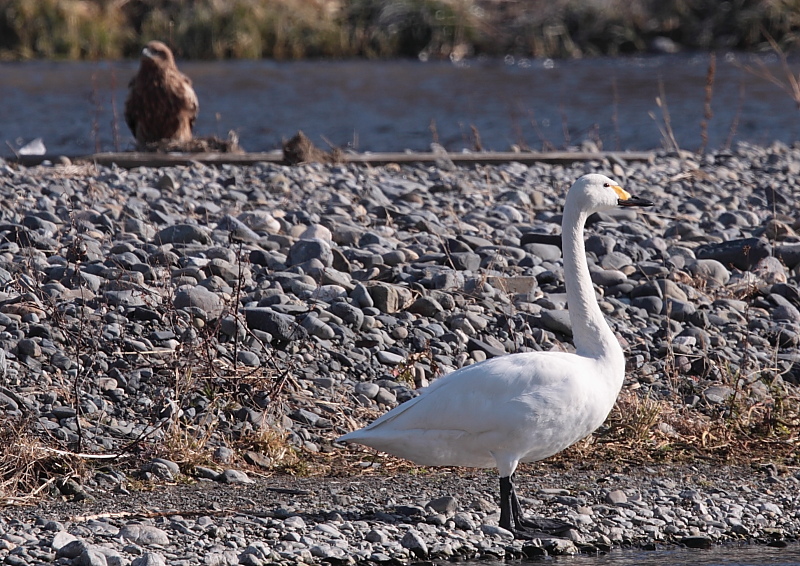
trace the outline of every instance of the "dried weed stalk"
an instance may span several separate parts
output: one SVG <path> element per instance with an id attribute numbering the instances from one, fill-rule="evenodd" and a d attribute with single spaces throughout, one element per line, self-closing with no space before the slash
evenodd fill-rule
<path id="1" fill-rule="evenodd" d="M 675 137 L 671 124 L 671 117 L 667 105 L 663 79 L 659 79 L 659 95 L 655 100 L 657 105 L 661 111 L 661 117 L 662 123 L 659 124 L 654 112 L 649 112 L 650 117 L 657 123 L 665 148 L 669 151 L 679 152 L 680 148 Z"/>
<path id="2" fill-rule="evenodd" d="M 713 116 L 711 105 L 716 69 L 716 53 L 711 53 L 707 72 L 706 76 L 704 104 L 704 117 L 700 124 L 702 144 L 698 152 L 703 154 L 708 144 L 708 123 Z"/>
<path id="3" fill-rule="evenodd" d="M 762 59 L 758 59 L 754 65 L 741 65 L 744 70 L 777 86 L 787 93 L 797 105 L 800 110 L 800 72 L 796 75 L 792 70 L 788 62 L 788 57 L 786 53 L 775 40 L 766 30 L 762 30 L 772 49 L 779 59 L 781 68 L 782 76 L 778 76 L 770 69 L 769 69 Z"/>
<path id="4" fill-rule="evenodd" d="M 56 480 L 62 477 L 81 476 L 84 470 L 84 463 L 80 457 L 67 452 L 60 452 L 49 450 L 38 437 L 31 432 L 30 423 L 5 417 L 0 420 L 0 445 L 4 446 L 0 454 L 0 506 L 9 505 L 27 505 L 34 504 Z"/>

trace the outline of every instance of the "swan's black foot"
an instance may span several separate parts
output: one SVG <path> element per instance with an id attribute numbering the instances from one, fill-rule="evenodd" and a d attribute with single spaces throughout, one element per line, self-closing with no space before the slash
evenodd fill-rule
<path id="1" fill-rule="evenodd" d="M 576 529 L 575 525 L 555 519 L 539 518 L 532 519 L 522 518 L 517 523 L 524 529 L 537 532 L 539 536 L 543 535 L 548 536 L 565 536 L 571 530 Z"/>
<path id="2" fill-rule="evenodd" d="M 513 533 L 516 539 L 523 540 L 528 540 L 546 538 L 568 538 L 568 534 L 570 530 L 575 529 L 574 525 L 559 520 L 542 518 L 530 519 L 524 518 L 514 522 L 516 523 L 509 528 L 501 524 L 500 526 L 509 530 Z"/>
<path id="3" fill-rule="evenodd" d="M 526 540 L 536 538 L 565 536 L 569 530 L 577 528 L 573 525 L 559 520 L 542 518 L 530 519 L 524 517 L 513 483 L 513 477 L 500 477 L 501 513 L 499 526 L 512 532 L 516 538 Z"/>
<path id="4" fill-rule="evenodd" d="M 511 531 L 513 534 L 515 539 L 520 540 L 530 540 L 546 538 L 549 538 L 553 535 L 548 535 L 547 533 L 539 532 L 531 530 L 516 528 Z"/>

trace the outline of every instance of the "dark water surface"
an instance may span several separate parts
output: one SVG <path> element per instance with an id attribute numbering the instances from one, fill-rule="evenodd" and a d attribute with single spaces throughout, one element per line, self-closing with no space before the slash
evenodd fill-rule
<path id="1" fill-rule="evenodd" d="M 680 548 L 669 550 L 662 550 L 651 552 L 627 550 L 616 550 L 601 556 L 562 556 L 537 562 L 519 562 L 526 565 L 545 564 L 579 566 L 796 566 L 800 565 L 800 545 L 792 544 L 785 548 L 775 548 L 763 546 L 721 546 L 706 550 Z M 464 562 L 462 566 L 508 566 L 514 562 Z"/>
<path id="2" fill-rule="evenodd" d="M 301 129 L 323 148 L 327 138 L 332 144 L 370 151 L 427 150 L 434 137 L 430 125 L 434 122 L 439 142 L 452 151 L 473 147 L 471 125 L 478 129 L 484 149 L 507 150 L 513 143 L 539 150 L 548 145 L 559 149 L 591 138 L 601 141 L 604 149 L 650 149 L 663 147 L 663 117 L 656 101 L 662 83 L 675 137 L 681 148 L 694 150 L 700 148 L 708 54 L 615 59 L 470 61 L 465 63 L 402 61 L 315 61 L 284 63 L 265 61 L 178 62 L 182 70 L 193 79 L 201 106 L 195 134 L 226 136 L 229 129 L 238 132 L 242 146 L 249 151 L 269 151 Z M 127 84 L 139 65 L 136 61 L 117 62 L 33 62 L 0 64 L 0 142 L 5 148 L 1 155 L 36 137 L 42 137 L 49 153 L 77 154 L 132 149 L 132 138 L 122 117 Z M 794 101 L 778 86 L 745 70 L 742 65 L 755 65 L 756 55 L 722 54 L 718 57 L 709 128 L 709 148 L 723 147 L 731 140 L 766 144 L 774 140 L 793 142 L 800 133 L 800 114 Z M 784 76 L 776 57 L 761 58 L 776 77 Z"/>

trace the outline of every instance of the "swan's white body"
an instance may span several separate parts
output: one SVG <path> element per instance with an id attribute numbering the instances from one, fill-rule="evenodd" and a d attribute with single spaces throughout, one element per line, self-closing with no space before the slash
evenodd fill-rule
<path id="1" fill-rule="evenodd" d="M 589 434 L 601 425 L 612 408 L 622 383 L 623 360 L 621 350 L 618 371 L 607 371 L 598 359 L 557 352 L 516 354 L 495 358 L 463 368 L 436 381 L 420 395 L 387 413 L 365 428 L 343 436 L 339 440 L 364 444 L 423 465 L 440 466 L 497 467 L 501 477 L 512 475 L 519 462 L 537 461 L 555 454 Z"/>
<path id="2" fill-rule="evenodd" d="M 532 462 L 554 455 L 597 429 L 612 409 L 623 382 L 625 361 L 620 345 L 604 318 L 596 300 L 586 260 L 583 233 L 586 218 L 593 212 L 621 205 L 646 205 L 651 204 L 632 197 L 611 180 L 601 175 L 586 175 L 574 183 L 567 196 L 562 224 L 565 282 L 576 353 L 542 352 L 510 354 L 465 367 L 437 380 L 417 397 L 395 408 L 364 428 L 342 436 L 338 440 L 366 445 L 424 465 L 482 467 L 497 467 L 501 478 L 511 478 L 519 462 Z"/>

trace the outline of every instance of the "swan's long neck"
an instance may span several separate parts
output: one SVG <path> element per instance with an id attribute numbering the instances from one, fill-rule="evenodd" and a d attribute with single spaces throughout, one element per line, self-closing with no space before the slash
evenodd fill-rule
<path id="1" fill-rule="evenodd" d="M 569 206 L 565 208 L 562 229 L 562 242 L 566 291 L 574 342 L 578 354 L 586 357 L 601 358 L 620 368 L 620 372 L 624 371 L 624 358 L 622 350 L 616 337 L 611 330 L 602 313 L 597 302 L 586 259 L 584 239 L 584 225 L 587 218 L 586 212 Z"/>

